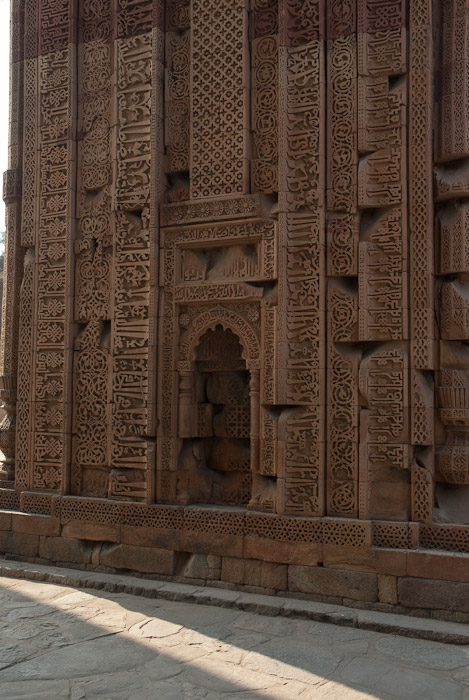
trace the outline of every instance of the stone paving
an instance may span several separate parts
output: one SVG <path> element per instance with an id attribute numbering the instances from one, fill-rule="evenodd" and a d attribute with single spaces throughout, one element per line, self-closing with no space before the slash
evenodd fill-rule
<path id="1" fill-rule="evenodd" d="M 365 700 L 373 698 L 385 700 L 469 700 L 469 647 L 449 645 L 309 621 L 266 616 L 237 610 L 162 600 L 152 600 L 121 593 L 82 590 L 58 585 L 1 577 L 0 582 L 0 700 L 216 700 L 307 699 L 328 700 Z"/>

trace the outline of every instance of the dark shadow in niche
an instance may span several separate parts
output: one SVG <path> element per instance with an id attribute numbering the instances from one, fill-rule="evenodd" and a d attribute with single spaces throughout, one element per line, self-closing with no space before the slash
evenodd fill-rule
<path id="1" fill-rule="evenodd" d="M 201 503 L 219 505 L 247 505 L 251 496 L 251 446 L 250 442 L 251 418 L 249 383 L 249 373 L 242 355 L 242 348 L 238 338 L 231 330 L 224 330 L 220 324 L 214 330 L 210 329 L 202 336 L 196 351 L 195 369 L 188 381 L 192 385 L 187 388 L 193 398 L 190 427 L 184 425 L 184 437 L 178 465 L 178 503 Z"/>

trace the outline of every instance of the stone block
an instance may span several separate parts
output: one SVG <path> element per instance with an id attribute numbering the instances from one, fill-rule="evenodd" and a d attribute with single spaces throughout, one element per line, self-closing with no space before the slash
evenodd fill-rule
<path id="1" fill-rule="evenodd" d="M 178 574 L 186 578 L 208 580 L 220 580 L 221 564 L 222 558 L 218 556 L 209 556 L 201 554 L 191 554 L 178 570 Z"/>
<path id="2" fill-rule="evenodd" d="M 307 564 L 314 565 L 322 561 L 322 545 L 317 543 L 291 542 L 277 541 L 273 539 L 267 539 L 252 535 L 246 535 L 244 542 L 244 557 L 276 563 L 287 564 Z"/>
<path id="3" fill-rule="evenodd" d="M 266 588 L 274 590 L 286 590 L 287 584 L 287 566 L 275 564 L 258 560 L 242 559 L 238 559 L 230 557 L 224 557 L 222 561 L 221 578 L 225 582 L 253 587 Z"/>
<path id="4" fill-rule="evenodd" d="M 397 588 L 397 577 L 393 576 L 382 575 L 378 575 L 378 597 L 380 602 L 382 603 L 394 605 L 398 603 Z"/>
<path id="5" fill-rule="evenodd" d="M 403 577 L 398 582 L 398 601 L 400 605 L 409 608 L 425 608 L 435 610 L 443 610 L 456 611 L 464 613 L 469 612 L 469 583 L 451 582 L 450 581 Z"/>
<path id="6" fill-rule="evenodd" d="M 42 558 L 52 562 L 64 562 L 78 564 L 88 564 L 91 560 L 92 545 L 82 541 L 73 538 L 63 537 L 47 537 L 43 536 L 40 538 L 39 551 L 39 556 Z"/>
<path id="7" fill-rule="evenodd" d="M 243 535 L 217 534 L 183 530 L 181 534 L 181 548 L 184 551 L 222 556 L 228 552 L 239 557 L 243 556 Z"/>
<path id="8" fill-rule="evenodd" d="M 308 593 L 315 595 L 332 596 L 370 602 L 378 601 L 378 590 L 377 575 L 355 571 L 342 571 L 320 567 L 296 566 L 289 566 L 288 577 L 288 589 L 293 592 Z"/>
<path id="9" fill-rule="evenodd" d="M 8 511 L 0 511 L 0 531 L 8 531 L 11 529 L 12 523 L 12 512 Z"/>
<path id="10" fill-rule="evenodd" d="M 20 533 L 12 533 L 12 553 L 20 557 L 34 557 L 38 556 L 39 548 L 39 536 L 37 535 Z"/>
<path id="11" fill-rule="evenodd" d="M 137 546 L 157 547 L 161 548 L 179 550 L 181 549 L 181 538 L 180 531 L 176 529 L 166 529 L 149 527 L 145 527 L 123 525 L 121 531 L 121 542 L 125 544 Z"/>
<path id="12" fill-rule="evenodd" d="M 14 532 L 49 536 L 60 536 L 60 522 L 58 518 L 52 518 L 48 516 L 23 513 L 12 513 L 12 529 Z"/>
<path id="13" fill-rule="evenodd" d="M 103 542 L 112 542 L 119 543 L 121 540 L 121 525 L 95 523 L 83 521 L 70 521 L 62 526 L 62 536 L 80 539 Z"/>
<path id="14" fill-rule="evenodd" d="M 173 575 L 175 570 L 175 553 L 165 549 L 132 546 L 128 545 L 116 545 L 103 545 L 99 559 L 100 565 L 116 569 L 125 569 L 138 572 L 152 574 Z"/>
<path id="15" fill-rule="evenodd" d="M 425 552 L 419 551 L 417 552 L 409 552 L 407 556 L 407 567 L 408 575 L 413 577 L 439 579 L 469 583 L 469 555 L 455 553 Z"/>
<path id="16" fill-rule="evenodd" d="M 352 547 L 346 547 L 335 545 L 323 545 L 323 551 L 324 555 L 323 560 L 325 566 L 332 568 L 356 570 L 368 572 L 375 572 L 383 574 L 399 576 L 405 576 L 407 572 L 407 552 L 384 548 Z"/>
<path id="17" fill-rule="evenodd" d="M 12 554 L 18 557 L 22 557 L 29 558 L 38 556 L 39 548 L 39 536 L 25 533 L 3 532 L 0 531 L 0 554 Z"/>

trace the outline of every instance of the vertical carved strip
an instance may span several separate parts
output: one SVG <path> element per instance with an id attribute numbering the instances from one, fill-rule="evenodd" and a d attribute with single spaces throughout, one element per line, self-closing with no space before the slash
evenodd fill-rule
<path id="1" fill-rule="evenodd" d="M 327 3 L 327 116 L 328 130 L 327 153 L 327 191 L 328 271 L 329 277 L 327 295 L 328 384 L 327 433 L 327 514 L 344 517 L 357 517 L 359 511 L 358 466 L 358 368 L 361 352 L 340 344 L 345 342 L 350 343 L 358 340 L 358 292 L 357 287 L 359 228 L 359 216 L 357 212 L 357 47 L 356 22 L 357 0 L 342 2 Z"/>
<path id="2" fill-rule="evenodd" d="M 432 170 L 433 154 L 432 148 L 433 84 L 433 40 L 432 35 L 433 9 L 431 0 L 416 0 L 410 3 L 409 26 L 409 239 L 409 296 L 412 301 L 410 315 L 411 341 L 410 346 L 411 382 L 411 441 L 416 447 L 411 475 L 412 481 L 412 519 L 428 523 L 432 516 L 434 498 L 433 417 L 428 412 L 428 404 L 433 405 L 433 398 L 429 403 L 428 394 L 434 393 L 428 379 L 421 371 L 435 369 L 434 276 L 434 258 Z"/>
<path id="3" fill-rule="evenodd" d="M 359 4 L 358 67 L 358 146 L 360 157 L 358 172 L 358 204 L 360 211 L 358 340 L 366 342 L 392 341 L 364 354 L 360 369 L 361 398 L 363 405 L 360 415 L 360 517 L 408 519 L 410 515 L 409 473 L 411 456 L 408 446 L 408 384 L 407 345 L 400 341 L 408 340 L 407 289 L 407 214 L 406 199 L 407 173 L 406 162 L 407 132 L 407 60 L 406 3 L 402 0 L 391 0 L 384 9 L 380 0 L 361 0 Z M 378 429 L 380 414 L 389 426 L 389 431 Z"/>
<path id="4" fill-rule="evenodd" d="M 371 213 L 363 212 L 361 219 L 362 237 L 360 244 L 359 297 L 359 339 L 366 341 L 402 340 L 408 338 L 407 287 L 407 221 L 405 201 L 406 197 L 406 121 L 407 79 L 402 76 L 390 90 L 389 81 L 397 61 L 405 72 L 405 44 L 401 44 L 400 38 L 403 30 L 399 30 L 397 44 L 391 39 L 386 43 L 379 32 L 364 35 L 368 48 L 374 52 L 376 44 L 388 46 L 391 42 L 390 57 L 385 52 L 379 68 L 375 68 L 373 77 L 368 77 L 370 62 L 365 61 L 359 77 L 359 149 L 361 156 L 359 167 L 359 192 L 358 203 L 362 210 L 370 208 Z M 361 18 L 364 25 L 373 28 L 381 8 L 368 0 L 366 13 L 362 8 Z"/>
<path id="5" fill-rule="evenodd" d="M 351 34 L 328 40 L 328 164 L 327 207 L 329 212 L 338 212 L 351 213 L 356 211 L 357 185 L 357 158 L 356 135 L 357 131 L 356 84 L 357 76 L 356 35 Z"/>
<path id="6" fill-rule="evenodd" d="M 18 372 L 17 437 L 15 476 L 15 487 L 19 490 L 26 490 L 29 486 L 30 467 L 32 454 L 32 436 L 31 425 L 33 421 L 32 386 L 32 375 L 33 359 L 32 355 L 35 312 L 34 307 L 35 266 L 33 255 L 28 255 L 25 261 L 24 275 L 21 290 L 20 313 L 20 334 Z"/>
<path id="7" fill-rule="evenodd" d="M 432 173 L 432 117 L 433 101 L 432 78 L 433 53 L 432 30 L 432 3 L 428 0 L 417 0 L 410 4 L 410 85 L 409 124 L 409 212 L 411 246 L 410 253 L 410 292 L 413 303 L 411 315 L 411 326 L 412 330 L 411 347 L 412 366 L 416 369 L 423 370 L 434 369 L 434 317 L 433 260 L 434 255 L 433 234 Z"/>
<path id="8" fill-rule="evenodd" d="M 279 128 L 278 113 L 279 101 L 279 36 L 275 34 L 270 36 L 262 36 L 252 41 L 252 51 L 253 131 L 252 187 L 253 191 L 270 194 L 278 191 L 278 159 Z M 278 4 L 270 10 L 278 12 Z M 255 33 L 259 34 L 259 24 L 255 28 Z"/>
<path id="9" fill-rule="evenodd" d="M 357 217 L 350 215 L 331 217 L 327 223 L 327 255 L 328 265 L 327 274 L 331 277 L 353 277 L 358 275 L 358 254 L 359 232 L 359 223 Z"/>
<path id="10" fill-rule="evenodd" d="M 452 0 L 442 0 L 439 14 L 441 31 L 441 83 L 438 97 L 439 105 L 439 122 L 437 131 L 438 137 L 437 143 L 438 147 L 436 161 L 445 162 L 469 157 L 469 130 L 467 120 L 468 101 L 467 80 L 465 69 L 467 58 L 468 9 L 465 3 L 459 3 Z M 422 31 L 421 40 L 425 38 L 426 33 Z M 425 78 L 425 72 L 420 77 Z"/>
<path id="11" fill-rule="evenodd" d="M 279 219 L 280 235 L 279 258 L 279 361 L 278 403 L 291 407 L 282 411 L 278 420 L 279 460 L 279 511 L 291 515 L 322 515 L 324 508 L 324 428 L 322 410 L 325 398 L 324 366 L 325 362 L 325 320 L 324 307 L 325 237 L 322 209 L 324 205 L 324 123 L 322 118 L 325 99 L 324 70 L 324 49 L 322 19 L 323 15 L 323 2 L 282 3 L 281 28 L 280 92 L 286 104 L 280 110 L 281 152 L 279 162 Z"/>
<path id="12" fill-rule="evenodd" d="M 20 296 L 20 314 L 18 376 L 17 437 L 15 479 L 15 487 L 20 490 L 28 488 L 32 457 L 33 389 L 33 335 L 35 324 L 35 310 L 33 301 L 36 295 L 36 271 L 37 267 L 34 263 L 34 248 L 36 244 L 38 208 L 39 96 L 38 73 L 38 0 L 26 0 L 24 9 L 25 15 L 24 50 L 25 55 L 24 70 L 24 129 L 23 152 L 22 217 L 21 244 L 31 249 L 25 258 L 24 273 Z"/>
<path id="13" fill-rule="evenodd" d="M 74 127 L 76 116 L 75 76 L 76 72 L 75 40 L 76 18 L 74 3 L 53 3 L 48 0 L 42 0 L 39 9 L 41 28 L 41 55 L 39 61 L 40 112 L 40 137 L 41 141 L 39 191 L 39 220 L 37 258 L 38 281 L 37 294 L 37 321 L 33 350 L 35 365 L 35 408 L 31 484 L 34 490 L 63 491 L 68 488 L 68 465 L 70 461 L 72 322 L 73 277 L 72 264 L 74 231 L 76 150 Z"/>
<path id="14" fill-rule="evenodd" d="M 363 498 L 361 515 L 366 518 L 408 520 L 410 515 L 410 493 L 408 472 L 411 461 L 409 445 L 408 390 L 408 373 L 407 354 L 405 350 L 389 345 L 383 345 L 378 350 L 372 351 L 364 356 L 360 368 L 360 391 L 365 403 L 360 414 L 360 432 L 361 442 L 360 477 L 367 494 Z"/>
<path id="15" fill-rule="evenodd" d="M 166 60 L 167 66 L 166 89 L 167 99 L 165 105 L 167 132 L 167 163 L 166 170 L 168 174 L 172 174 L 189 171 L 190 165 L 190 32 L 186 30 L 182 33 L 171 32 L 166 35 Z"/>
<path id="16" fill-rule="evenodd" d="M 157 106 L 152 93 L 161 84 L 162 74 L 160 64 L 163 46 L 155 47 L 154 43 L 160 40 L 157 32 L 117 40 L 117 109 L 118 177 L 115 200 L 116 216 L 116 242 L 114 306 L 114 323 L 112 335 L 112 422 L 111 481 L 109 493 L 110 498 L 151 499 L 154 464 L 152 438 L 155 434 L 153 375 L 153 355 L 155 351 L 154 327 L 155 303 L 156 214 L 154 209 L 156 201 L 152 196 L 151 181 L 156 175 L 156 169 L 152 167 L 153 149 L 161 154 L 161 142 L 158 147 L 152 137 L 152 131 L 162 132 L 153 111 Z"/>
<path id="17" fill-rule="evenodd" d="M 174 243 L 170 240 L 160 248 L 160 254 L 164 262 L 160 283 L 162 288 L 162 302 L 159 323 L 159 333 L 161 340 L 159 356 L 159 414 L 158 441 L 157 445 L 158 455 L 157 500 L 161 502 L 168 502 L 176 498 L 175 480 L 174 475 L 177 461 L 178 439 L 177 410 L 172 398 L 178 396 L 178 381 L 176 369 L 176 349 L 181 325 L 181 330 L 185 329 L 190 321 L 182 315 L 177 319 L 174 312 L 175 304 L 173 288 L 176 265 L 176 252 Z"/>
<path id="18" fill-rule="evenodd" d="M 190 0 L 167 0 L 165 11 L 166 32 L 165 39 L 165 52 L 166 62 L 164 111 L 165 119 L 165 170 L 172 188 L 168 195 L 169 201 L 182 197 L 190 198 L 188 179 L 191 165 L 190 128 L 191 120 L 191 34 L 190 30 L 191 4 Z"/>
<path id="19" fill-rule="evenodd" d="M 338 515 L 342 517 L 358 517 L 359 512 L 358 493 L 359 474 L 358 469 L 358 368 L 360 353 L 356 351 L 343 349 L 329 341 L 328 348 L 328 381 L 329 385 L 328 436 L 327 462 L 328 470 L 327 509 L 328 515 Z"/>
<path id="20" fill-rule="evenodd" d="M 249 124 L 248 119 L 249 98 L 248 87 L 248 55 L 247 51 L 248 23 L 246 0 L 217 0 L 213 2 L 205 0 L 193 0 L 191 25 L 192 41 L 191 163 L 191 195 L 194 199 L 247 192 L 249 179 L 248 162 Z"/>
<path id="21" fill-rule="evenodd" d="M 107 497 L 110 473 L 109 460 L 110 427 L 109 423 L 110 389 L 108 378 L 111 370 L 110 358 L 111 288 L 112 253 L 111 208 L 112 163 L 111 154 L 112 117 L 111 110 L 111 0 L 107 0 L 99 5 L 86 0 L 81 5 L 80 38 L 88 39 L 79 46 L 78 80 L 79 100 L 78 145 L 79 177 L 78 185 L 77 238 L 75 245 L 75 321 L 85 325 L 79 336 L 75 339 L 72 444 L 71 492 L 77 495 Z"/>
<path id="22" fill-rule="evenodd" d="M 152 43 L 151 142 L 152 157 L 151 161 L 150 216 L 150 288 L 149 311 L 149 348 L 148 365 L 149 379 L 148 402 L 150 409 L 149 425 L 148 431 L 156 443 L 150 446 L 147 475 L 146 494 L 147 502 L 154 502 L 157 496 L 157 452 L 158 448 L 157 429 L 158 422 L 157 409 L 159 356 L 162 346 L 162 340 L 159 336 L 160 288 L 160 206 L 164 199 L 167 186 L 164 167 L 165 152 L 164 123 L 165 39 L 164 31 L 156 25 L 153 30 Z M 181 0 L 177 16 L 180 26 L 188 26 L 190 17 L 189 8 L 186 0 Z"/>
<path id="23" fill-rule="evenodd" d="M 21 242 L 24 247 L 33 247 L 35 243 L 35 225 L 37 218 L 37 199 L 38 127 L 38 58 L 33 58 L 25 60 L 25 69 L 24 140 L 24 153 L 22 207 L 22 231 Z"/>

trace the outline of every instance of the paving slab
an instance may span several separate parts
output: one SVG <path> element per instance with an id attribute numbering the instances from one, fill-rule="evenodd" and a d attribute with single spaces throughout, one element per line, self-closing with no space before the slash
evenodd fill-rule
<path id="1" fill-rule="evenodd" d="M 71 582 L 82 573 L 64 572 L 67 583 L 47 582 L 46 567 L 37 569 L 24 565 L 16 579 L 11 568 L 7 577 L 0 575 L 0 700 L 229 700 L 432 700 L 469 700 L 469 645 L 454 645 L 390 634 L 389 629 L 378 631 L 334 624 L 276 613 L 273 617 L 246 609 L 245 593 L 241 607 L 218 607 L 182 600 L 175 600 L 165 584 L 169 598 L 150 598 L 124 592 L 125 579 L 119 576 L 115 591 L 107 578 L 93 578 L 94 588 L 77 588 Z M 24 577 L 35 572 L 41 580 L 29 580 Z M 262 595 L 258 608 L 264 611 L 267 603 Z M 181 588 L 177 586 L 173 594 L 181 596 Z M 136 590 L 131 580 L 129 590 Z M 195 599 L 189 590 L 189 601 Z"/>

